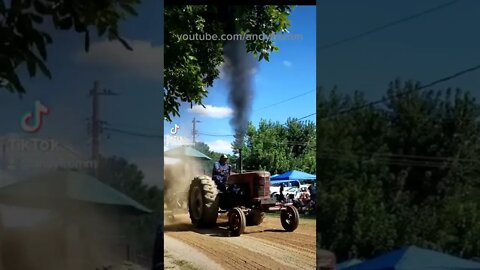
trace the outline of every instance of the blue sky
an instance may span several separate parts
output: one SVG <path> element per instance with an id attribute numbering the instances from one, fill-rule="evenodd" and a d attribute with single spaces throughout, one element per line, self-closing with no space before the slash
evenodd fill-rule
<path id="1" fill-rule="evenodd" d="M 270 62 L 262 61 L 256 69 L 253 81 L 254 97 L 252 107 L 251 121 L 256 125 L 263 119 L 284 123 L 290 117 L 303 117 L 315 112 L 316 58 L 316 10 L 314 6 L 300 6 L 295 8 L 290 17 L 291 23 L 290 34 L 301 34 L 303 38 L 299 40 L 280 40 L 276 43 L 281 50 L 270 55 Z M 177 123 L 180 127 L 178 136 L 186 137 L 191 140 L 192 121 L 195 116 L 201 122 L 197 124 L 197 128 L 200 133 L 215 135 L 228 135 L 233 133 L 230 123 L 228 96 L 227 81 L 222 77 L 216 80 L 213 87 L 209 89 L 209 96 L 203 101 L 208 109 L 190 111 L 190 104 L 185 104 L 181 109 L 181 117 L 173 119 L 172 123 L 165 122 L 164 135 L 168 136 L 172 127 Z M 198 140 L 206 143 L 215 151 L 226 153 L 231 153 L 230 144 L 234 138 L 230 136 L 209 136 L 200 134 Z M 263 109 L 265 107 L 309 91 L 310 93 L 282 104 Z M 315 121 L 315 115 L 304 120 Z M 222 118 L 211 117 L 215 115 Z"/>
<path id="2" fill-rule="evenodd" d="M 124 38 L 128 39 L 134 51 L 130 52 L 123 49 L 119 43 L 96 39 L 92 40 L 91 50 L 88 54 L 83 51 L 83 35 L 52 30 L 54 43 L 48 49 L 48 65 L 53 76 L 52 81 L 41 76 L 31 79 L 23 73 L 24 83 L 29 93 L 22 99 L 5 91 L 0 91 L 0 122 L 0 134 L 16 134 L 29 137 L 55 139 L 69 146 L 82 156 L 88 159 L 90 146 L 86 118 L 91 115 L 91 101 L 87 96 L 95 80 L 99 80 L 102 86 L 123 94 L 120 96 L 101 99 L 101 119 L 108 122 L 115 128 L 145 134 L 157 134 L 159 138 L 149 138 L 105 131 L 101 139 L 101 153 L 105 155 L 117 155 L 123 157 L 136 164 L 145 172 L 147 181 L 154 184 L 159 184 L 163 173 L 159 164 L 163 164 L 162 130 L 163 114 L 162 84 L 163 54 L 163 10 L 161 1 L 144 1 L 139 10 L 139 15 L 121 24 L 120 30 Z M 20 127 L 20 118 L 24 113 L 32 110 L 34 101 L 39 99 L 52 110 L 45 118 L 44 128 L 36 135 L 24 134 Z M 53 29 L 48 24 L 47 29 Z"/>
<path id="3" fill-rule="evenodd" d="M 292 22 L 291 33 L 303 35 L 303 41 L 278 41 L 281 51 L 271 55 L 270 62 L 262 62 L 258 68 L 254 80 L 255 95 L 251 119 L 256 125 L 261 118 L 283 122 L 289 117 L 302 117 L 315 112 L 315 93 L 311 93 L 283 104 L 262 110 L 258 109 L 314 89 L 316 84 L 328 88 L 338 85 L 343 92 L 351 93 L 355 90 L 364 91 L 369 99 L 376 99 L 384 94 L 389 81 L 397 77 L 429 82 L 480 63 L 480 36 L 474 30 L 480 23 L 478 13 L 480 2 L 473 0 L 464 0 L 446 8 L 356 40 L 325 50 L 315 51 L 316 43 L 320 46 L 433 7 L 441 3 L 435 0 L 391 2 L 377 0 L 355 1 L 343 1 L 323 0 L 318 3 L 318 21 L 314 7 L 297 7 L 290 17 Z M 208 118 L 208 112 L 194 114 L 188 111 L 189 105 L 182 107 L 182 117 L 163 127 L 162 80 L 161 72 L 163 65 L 163 16 L 161 2 L 152 0 L 144 2 L 139 10 L 140 16 L 121 25 L 121 30 L 135 49 L 132 53 L 124 51 L 118 44 L 94 39 L 89 54 L 83 53 L 83 37 L 73 33 L 54 32 L 54 44 L 48 48 L 49 56 L 48 63 L 54 78 L 49 80 L 40 76 L 31 79 L 24 76 L 28 94 L 21 100 L 15 95 L 0 91 L 0 134 L 14 133 L 23 135 L 19 125 L 20 116 L 32 109 L 34 100 L 39 99 L 52 109 L 52 113 L 46 118 L 44 128 L 35 136 L 57 139 L 74 147 L 76 151 L 88 157 L 89 144 L 85 118 L 90 116 L 91 106 L 87 93 L 96 79 L 100 80 L 102 86 L 121 92 L 121 96 L 102 99 L 102 119 L 111 123 L 112 127 L 147 135 L 157 135 L 168 134 L 174 123 L 181 125 L 180 135 L 190 137 L 192 117 L 199 119 L 198 130 L 203 133 L 224 135 L 232 133 L 228 118 Z M 123 156 L 138 164 L 146 172 L 148 181 L 155 182 L 160 179 L 163 154 L 162 140 L 158 138 L 148 138 L 111 132 L 108 140 L 106 134 L 102 137 L 102 153 Z M 461 87 L 479 96 L 480 75 L 475 72 L 442 84 L 437 87 Z M 216 107 L 228 107 L 226 81 L 217 80 L 204 104 Z M 212 137 L 200 135 L 199 140 L 209 143 L 214 150 L 227 151 L 232 137 Z M 318 54 L 318 82 L 316 78 L 316 54 Z M 316 120 L 314 115 L 307 120 Z M 318 40 L 315 32 L 318 26 Z"/>
<path id="4" fill-rule="evenodd" d="M 473 66 L 480 64 L 480 36 L 475 29 L 480 23 L 478 12 L 480 8 L 480 2 L 473 0 L 461 0 L 451 6 L 350 42 L 327 49 L 318 51 L 318 85 L 328 89 L 337 84 L 343 93 L 352 93 L 356 90 L 363 91 L 368 99 L 377 99 L 384 95 L 389 82 L 398 77 L 404 80 L 411 79 L 418 80 L 425 84 L 450 75 Z M 368 0 L 364 1 L 343 1 L 323 0 L 318 2 L 318 42 L 319 46 L 361 33 L 376 27 L 423 11 L 448 2 L 447 0 L 397 1 Z M 447 87 L 460 87 L 479 96 L 480 70 L 438 85 L 437 89 L 443 89 Z"/>

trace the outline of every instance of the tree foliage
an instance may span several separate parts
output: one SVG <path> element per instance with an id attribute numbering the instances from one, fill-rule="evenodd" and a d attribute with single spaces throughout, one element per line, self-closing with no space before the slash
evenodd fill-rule
<path id="1" fill-rule="evenodd" d="M 133 199 L 153 211 L 153 214 L 138 218 L 137 222 L 131 224 L 129 233 L 132 240 L 135 245 L 140 248 L 144 255 L 148 257 L 152 256 L 151 252 L 154 245 L 155 235 L 157 227 L 163 220 L 163 191 L 155 186 L 149 185 L 144 182 L 144 175 L 140 169 L 134 164 L 130 163 L 125 159 L 117 157 L 111 157 L 107 158 L 102 158 L 99 163 L 97 175 L 98 179 L 109 186 Z"/>
<path id="2" fill-rule="evenodd" d="M 315 123 L 308 121 L 300 121 L 296 119 L 288 119 L 286 124 L 264 120 L 261 120 L 257 128 L 251 122 L 249 124 L 242 153 L 243 170 L 264 170 L 268 171 L 272 174 L 282 173 L 293 169 L 315 174 L 316 170 L 316 162 L 315 158 L 316 148 L 316 132 Z M 212 160 L 204 163 L 206 167 L 206 172 L 210 173 L 213 167 L 213 163 L 217 161 L 221 154 L 210 150 L 209 146 L 202 142 L 196 144 L 196 149 L 212 158 Z M 233 154 L 227 155 L 230 163 L 235 171 L 239 171 L 238 164 L 238 149 L 233 148 Z"/>
<path id="3" fill-rule="evenodd" d="M 423 92 L 418 90 L 420 83 L 393 81 L 390 86 L 383 105 L 378 107 L 366 106 L 367 102 L 359 92 L 352 96 L 342 95 L 335 89 L 327 95 L 322 90 L 318 97 L 318 157 L 320 186 L 318 199 L 317 224 L 323 247 L 334 251 L 341 260 L 356 257 L 369 257 L 406 244 L 414 244 L 469 258 L 480 256 L 480 245 L 478 241 L 480 232 L 480 202 L 478 198 L 480 183 L 479 159 L 480 155 L 480 105 L 471 95 L 460 90 L 431 91 Z M 359 107 L 363 108 L 345 113 L 339 112 Z"/>
<path id="4" fill-rule="evenodd" d="M 316 167 L 315 153 L 316 149 L 316 129 L 314 123 L 307 121 L 301 121 L 294 119 L 288 119 L 286 124 L 264 120 L 261 120 L 257 128 L 250 122 L 247 131 L 245 144 L 242 150 L 243 162 L 243 170 L 267 170 L 273 174 L 282 173 L 293 169 L 300 170 L 310 173 L 316 173 Z M 239 152 L 235 149 L 234 154 Z"/>
<path id="5" fill-rule="evenodd" d="M 194 147 L 197 150 L 201 152 L 211 158 L 211 160 L 201 162 L 201 165 L 207 175 L 211 174 L 213 169 L 214 163 L 219 160 L 219 159 L 222 154 L 223 153 L 216 152 L 211 150 L 207 143 L 201 142 L 197 142 Z M 235 157 L 232 155 L 227 155 L 229 158 L 229 162 L 231 163 L 235 163 Z"/>
<path id="6" fill-rule="evenodd" d="M 117 157 L 111 157 L 109 158 L 103 158 L 100 162 L 98 172 L 98 177 L 102 182 L 123 193 L 150 209 L 154 211 L 160 211 L 163 205 L 163 201 L 161 201 L 161 191 L 158 187 L 147 184 L 144 181 L 144 173 L 134 164 L 129 163 L 127 160 Z"/>
<path id="7" fill-rule="evenodd" d="M 169 30 L 165 32 L 164 107 L 164 116 L 167 121 L 171 121 L 171 116 L 179 116 L 179 109 L 181 102 L 203 105 L 202 101 L 208 94 L 207 88 L 212 86 L 215 79 L 219 78 L 219 68 L 223 61 L 223 49 L 227 41 L 221 39 L 223 34 L 236 34 L 230 23 L 235 22 L 239 34 L 262 34 L 269 35 L 286 32 L 290 24 L 288 17 L 293 7 L 287 6 L 237 6 L 232 12 L 227 5 L 212 6 L 208 5 L 189 5 L 185 6 L 169 5 L 165 7 L 165 24 Z M 272 37 L 258 39 L 246 39 L 246 49 L 259 60 L 269 60 L 270 53 L 279 50 Z M 207 34 L 218 36 L 207 41 L 203 37 Z M 192 38 L 195 34 L 202 36 L 201 40 Z M 189 35 L 189 39 L 181 39 L 181 35 Z"/>
<path id="8" fill-rule="evenodd" d="M 31 77 L 36 76 L 38 68 L 48 78 L 53 77 L 46 63 L 48 54 L 47 46 L 52 43 L 51 34 L 47 32 L 44 24 L 44 20 L 51 20 L 56 29 L 75 32 L 84 35 L 84 45 L 85 51 L 89 50 L 91 30 L 96 29 L 99 37 L 106 37 L 110 40 L 118 40 L 128 49 L 132 49 L 125 40 L 120 37 L 118 26 L 119 22 L 127 18 L 131 15 L 136 15 L 135 7 L 141 0 L 62 0 L 58 1 L 50 0 L 14 0 L 8 1 L 0 0 L 0 88 L 5 88 L 11 92 L 22 94 L 26 91 L 18 75 L 19 68 L 25 65 Z"/>

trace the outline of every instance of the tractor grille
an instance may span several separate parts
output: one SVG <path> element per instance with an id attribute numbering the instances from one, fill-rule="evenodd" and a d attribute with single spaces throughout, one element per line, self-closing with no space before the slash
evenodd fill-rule
<path id="1" fill-rule="evenodd" d="M 259 177 L 255 179 L 254 184 L 254 197 L 264 197 L 269 196 L 269 182 L 268 178 L 263 177 Z"/>

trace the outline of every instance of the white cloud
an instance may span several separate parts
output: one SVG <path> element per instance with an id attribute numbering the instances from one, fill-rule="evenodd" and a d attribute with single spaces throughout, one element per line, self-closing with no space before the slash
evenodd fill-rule
<path id="1" fill-rule="evenodd" d="M 210 105 L 205 105 L 205 107 L 204 107 L 200 105 L 196 105 L 189 109 L 190 112 L 204 116 L 212 118 L 224 118 L 228 117 L 232 115 L 233 111 L 231 108 L 227 107 L 218 107 Z"/>
<path id="2" fill-rule="evenodd" d="M 286 67 L 291 67 L 292 65 L 292 63 L 290 61 L 284 60 L 283 63 Z"/>
<path id="3" fill-rule="evenodd" d="M 127 40 L 128 44 L 133 48 L 133 51 L 128 51 L 119 41 L 104 41 L 91 44 L 89 53 L 82 52 L 76 55 L 77 60 L 81 62 L 115 69 L 127 75 L 157 80 L 162 80 L 163 62 L 163 46 L 153 46 L 149 41 L 135 40 Z"/>
<path id="4" fill-rule="evenodd" d="M 226 154 L 230 154 L 232 153 L 232 149 L 231 142 L 224 140 L 218 140 L 211 142 L 207 142 L 207 144 L 210 148 L 213 151 Z"/>

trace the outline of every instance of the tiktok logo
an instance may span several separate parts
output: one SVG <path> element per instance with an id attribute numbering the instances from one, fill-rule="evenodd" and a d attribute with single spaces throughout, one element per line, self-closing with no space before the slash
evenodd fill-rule
<path id="1" fill-rule="evenodd" d="M 42 128 L 43 124 L 43 116 L 49 114 L 49 108 L 44 105 L 38 100 L 36 101 L 35 102 L 34 111 L 26 114 L 22 117 L 21 122 L 21 126 L 24 131 L 29 133 L 33 133 L 37 132 Z"/>
<path id="2" fill-rule="evenodd" d="M 175 125 L 172 129 L 171 127 L 170 133 L 173 135 L 176 135 L 178 132 L 180 128 L 180 126 L 176 124 Z"/>

